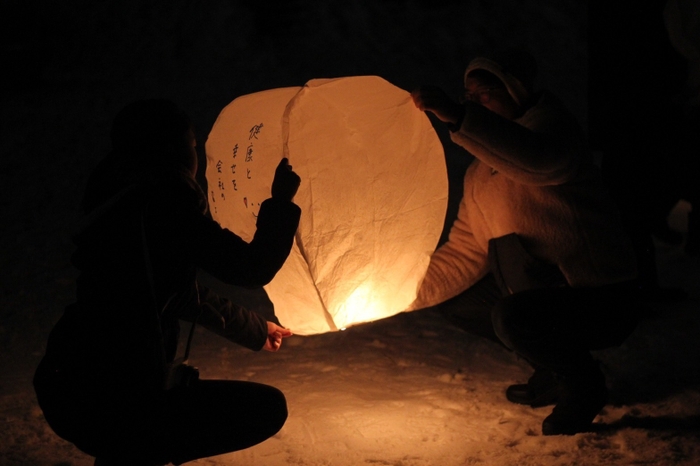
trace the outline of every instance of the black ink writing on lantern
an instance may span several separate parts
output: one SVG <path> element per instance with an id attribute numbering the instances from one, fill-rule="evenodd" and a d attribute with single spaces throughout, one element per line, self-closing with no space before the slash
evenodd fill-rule
<path id="1" fill-rule="evenodd" d="M 251 179 L 251 171 L 250 169 L 246 169 L 247 172 L 246 177 L 247 175 L 247 179 Z"/>
<path id="2" fill-rule="evenodd" d="M 249 140 L 255 138 L 253 139 L 258 139 L 257 137 L 261 130 L 263 126 L 263 122 L 258 125 L 254 125 L 250 130 L 249 136 Z"/>
<path id="3" fill-rule="evenodd" d="M 232 150 L 233 154 L 233 155 L 234 160 L 237 156 L 237 155 L 239 148 L 238 144 L 235 144 Z"/>
<path id="4" fill-rule="evenodd" d="M 237 183 L 235 179 L 233 180 L 232 181 L 234 191 L 237 191 Z"/>
<path id="5" fill-rule="evenodd" d="M 222 173 L 222 161 L 220 160 L 216 163 L 217 173 Z"/>
<path id="6" fill-rule="evenodd" d="M 247 198 L 248 197 L 243 197 L 243 201 L 246 208 L 248 207 Z"/>
<path id="7" fill-rule="evenodd" d="M 253 144 L 250 144 L 247 149 L 246 152 L 245 162 L 251 162 L 253 159 Z"/>
<path id="8" fill-rule="evenodd" d="M 234 164 L 230 166 L 232 174 L 236 174 L 236 164 Z"/>
<path id="9" fill-rule="evenodd" d="M 221 191 L 225 190 L 225 187 L 223 182 L 220 178 L 218 181 L 218 186 L 220 190 Z"/>
<path id="10" fill-rule="evenodd" d="M 212 202 L 216 203 L 215 194 L 213 190 L 212 189 L 211 192 L 211 198 Z"/>

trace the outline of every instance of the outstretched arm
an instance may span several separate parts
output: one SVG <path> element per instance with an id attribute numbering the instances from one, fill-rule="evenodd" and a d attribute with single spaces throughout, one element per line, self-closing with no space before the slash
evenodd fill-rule
<path id="1" fill-rule="evenodd" d="M 282 159 L 277 168 L 272 187 L 272 196 L 262 203 L 258 215 L 255 234 L 250 242 L 245 241 L 233 232 L 221 227 L 217 222 L 199 213 L 191 219 L 180 220 L 181 228 L 186 230 L 186 243 L 184 252 L 191 255 L 191 261 L 225 283 L 250 288 L 256 288 L 268 284 L 282 266 L 290 253 L 302 210 L 292 200 L 297 191 L 300 181 L 299 176 L 293 172 L 286 159 Z"/>
<path id="2" fill-rule="evenodd" d="M 432 113 L 440 120 L 448 124 L 451 130 L 456 130 L 459 126 L 464 116 L 464 107 L 450 98 L 442 89 L 434 86 L 423 86 L 411 92 L 412 98 L 418 109 Z"/>

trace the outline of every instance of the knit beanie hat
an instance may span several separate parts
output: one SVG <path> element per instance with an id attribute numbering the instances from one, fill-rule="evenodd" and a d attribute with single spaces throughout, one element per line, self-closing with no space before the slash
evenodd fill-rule
<path id="1" fill-rule="evenodd" d="M 477 57 L 471 60 L 468 65 L 464 75 L 465 84 L 466 86 L 466 79 L 471 71 L 481 69 L 489 72 L 496 76 L 505 86 L 511 96 L 518 105 L 523 105 L 529 98 L 533 91 L 534 80 L 537 73 L 537 65 L 534 57 L 525 51 L 517 50 L 509 50 L 493 57 L 487 57 L 483 56 Z"/>

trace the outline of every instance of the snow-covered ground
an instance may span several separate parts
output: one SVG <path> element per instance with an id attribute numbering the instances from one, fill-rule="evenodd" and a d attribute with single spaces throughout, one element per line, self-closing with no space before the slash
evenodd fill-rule
<path id="1" fill-rule="evenodd" d="M 302 85 L 311 78 L 374 74 L 408 90 L 421 83 L 438 84 L 457 96 L 465 63 L 475 52 L 505 45 L 524 45 L 536 55 L 541 67 L 539 85 L 557 92 L 582 122 L 586 122 L 586 2 L 555 0 L 520 2 L 513 0 L 451 1 L 408 0 L 323 2 L 305 0 L 242 2 L 143 1 L 57 2 L 7 0 L 0 7 L 4 77 L 11 85 L 3 89 L 1 111 L 0 206 L 2 214 L 0 269 L 0 465 L 88 466 L 93 460 L 56 436 L 46 425 L 31 388 L 31 375 L 42 354 L 49 330 L 73 295 L 74 270 L 69 266 L 70 234 L 86 175 L 108 147 L 108 128 L 115 111 L 136 97 L 157 96 L 172 98 L 190 112 L 202 143 L 220 109 L 239 95 L 271 88 Z M 504 399 L 505 386 L 528 378 L 528 365 L 500 347 L 461 332 L 428 310 L 402 315 L 335 333 L 289 338 L 277 354 L 251 352 L 197 329 L 191 359 L 205 377 L 250 380 L 275 385 L 287 395 L 290 417 L 279 434 L 252 449 L 194 462 L 203 465 L 341 465 L 444 466 L 473 464 L 496 465 L 696 465 L 700 458 L 700 264 L 682 254 L 682 248 L 657 245 L 662 284 L 684 287 L 690 298 L 681 304 L 660 308 L 658 317 L 644 321 L 623 346 L 597 353 L 608 376 L 612 400 L 597 420 L 595 432 L 568 437 L 545 437 L 540 434 L 541 421 L 550 411 L 513 405 Z M 680 202 L 669 221 L 682 232 L 688 205 Z M 254 306 L 261 295 L 222 287 Z M 459 172 L 465 165 L 454 152 L 448 151 L 448 166 Z"/>

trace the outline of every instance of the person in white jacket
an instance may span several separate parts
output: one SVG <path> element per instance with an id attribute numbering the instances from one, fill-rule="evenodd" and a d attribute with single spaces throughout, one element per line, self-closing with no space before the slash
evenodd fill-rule
<path id="1" fill-rule="evenodd" d="M 530 362 L 536 370 L 527 384 L 514 384 L 506 390 L 508 400 L 537 407 L 557 403 L 542 425 L 544 435 L 573 434 L 587 430 L 608 399 L 605 378 L 589 351 L 619 345 L 633 330 L 637 323 L 636 282 L 636 259 L 630 242 L 623 231 L 618 214 L 602 184 L 598 167 L 594 164 L 577 121 L 551 93 L 531 91 L 537 67 L 533 57 L 524 51 L 509 51 L 498 58 L 476 57 L 465 70 L 465 103 L 458 104 L 439 88 L 425 85 L 411 93 L 417 108 L 430 112 L 449 126 L 452 140 L 476 157 L 465 173 L 463 197 L 447 241 L 435 251 L 411 311 L 436 306 L 450 319 L 465 329 L 500 342 Z"/>

